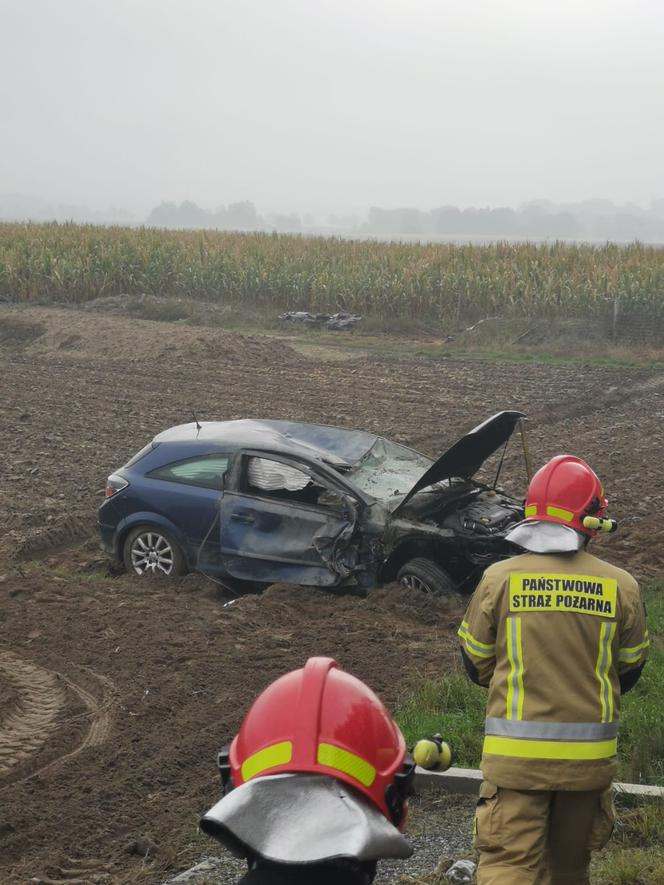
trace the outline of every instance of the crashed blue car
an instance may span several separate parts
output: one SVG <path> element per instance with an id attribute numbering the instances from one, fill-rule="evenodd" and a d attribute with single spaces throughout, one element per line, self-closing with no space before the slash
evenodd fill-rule
<path id="1" fill-rule="evenodd" d="M 435 461 L 412 449 L 367 432 L 285 421 L 263 420 L 187 423 L 160 433 L 120 469 L 107 478 L 106 495 L 97 515 L 103 549 L 130 572 L 140 576 L 155 574 L 174 576 L 197 570 L 239 587 L 284 582 L 322 587 L 368 589 L 394 580 L 430 593 L 471 592 L 485 566 L 511 553 L 505 535 L 523 516 L 522 501 L 506 495 L 496 486 L 473 478 L 487 458 L 506 445 L 518 424 L 523 431 L 523 413 L 503 410 L 473 429 Z"/>

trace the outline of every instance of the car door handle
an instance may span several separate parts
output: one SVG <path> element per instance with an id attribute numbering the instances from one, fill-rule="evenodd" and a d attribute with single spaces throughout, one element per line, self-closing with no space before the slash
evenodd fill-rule
<path id="1" fill-rule="evenodd" d="M 230 518 L 235 521 L 247 524 L 251 524 L 255 522 L 255 515 L 250 513 L 233 513 Z"/>

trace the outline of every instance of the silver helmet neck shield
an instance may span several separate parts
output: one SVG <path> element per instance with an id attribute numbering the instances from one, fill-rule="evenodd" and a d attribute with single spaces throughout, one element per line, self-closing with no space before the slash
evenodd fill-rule
<path id="1" fill-rule="evenodd" d="M 525 520 L 517 525 L 505 536 L 507 540 L 530 552 L 537 553 L 555 553 L 576 552 L 584 547 L 586 539 L 582 534 L 570 527 L 555 523 L 533 520 Z"/>
<path id="2" fill-rule="evenodd" d="M 413 853 L 403 834 L 363 797 L 341 782 L 323 775 L 303 774 L 283 774 L 257 778 L 243 784 L 230 792 L 208 811 L 201 820 L 200 827 L 205 833 L 217 839 L 239 858 L 252 854 L 277 863 L 304 864 L 321 862 L 338 858 L 350 858 L 360 861 L 373 861 L 385 858 L 407 858 Z"/>

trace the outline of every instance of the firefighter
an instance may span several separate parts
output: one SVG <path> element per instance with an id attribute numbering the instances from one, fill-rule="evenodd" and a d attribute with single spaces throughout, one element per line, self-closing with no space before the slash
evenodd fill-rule
<path id="1" fill-rule="evenodd" d="M 480 854 L 478 885 L 581 885 L 588 882 L 589 853 L 607 843 L 614 821 L 611 784 L 616 771 L 616 749 L 621 695 L 635 685 L 644 666 L 649 642 L 640 590 L 632 575 L 591 555 L 587 546 L 598 530 L 612 531 L 617 525 L 604 517 L 608 502 L 598 477 L 582 459 L 560 454 L 536 472 L 528 488 L 524 519 L 506 537 L 526 552 L 487 568 L 472 598 L 459 631 L 464 664 L 471 680 L 488 688 L 482 767 L 483 776 L 475 820 L 475 845 Z"/>
<path id="2" fill-rule="evenodd" d="M 246 858 L 249 869 L 241 885 L 369 885 L 373 880 L 379 858 L 407 858 L 413 852 L 403 835 L 414 768 L 401 733 L 376 695 L 361 681 L 345 671 L 331 658 L 310 657 L 304 667 L 282 676 L 266 688 L 253 703 L 229 749 L 223 750 L 219 757 L 225 796 L 201 818 L 201 830 L 223 843 L 235 856 Z"/>

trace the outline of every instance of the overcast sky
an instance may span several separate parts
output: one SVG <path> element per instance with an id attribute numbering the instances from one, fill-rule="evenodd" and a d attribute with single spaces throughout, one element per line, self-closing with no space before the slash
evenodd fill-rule
<path id="1" fill-rule="evenodd" d="M 190 199 L 207 208 L 243 199 L 253 200 L 260 211 L 363 211 L 369 206 L 512 205 L 541 196 L 560 202 L 599 197 L 645 204 L 664 195 L 664 3 L 660 0 L 213 0 L 0 0 L 0 192 L 34 194 L 50 200 L 102 208 L 112 204 L 142 213 L 161 201 Z"/>

